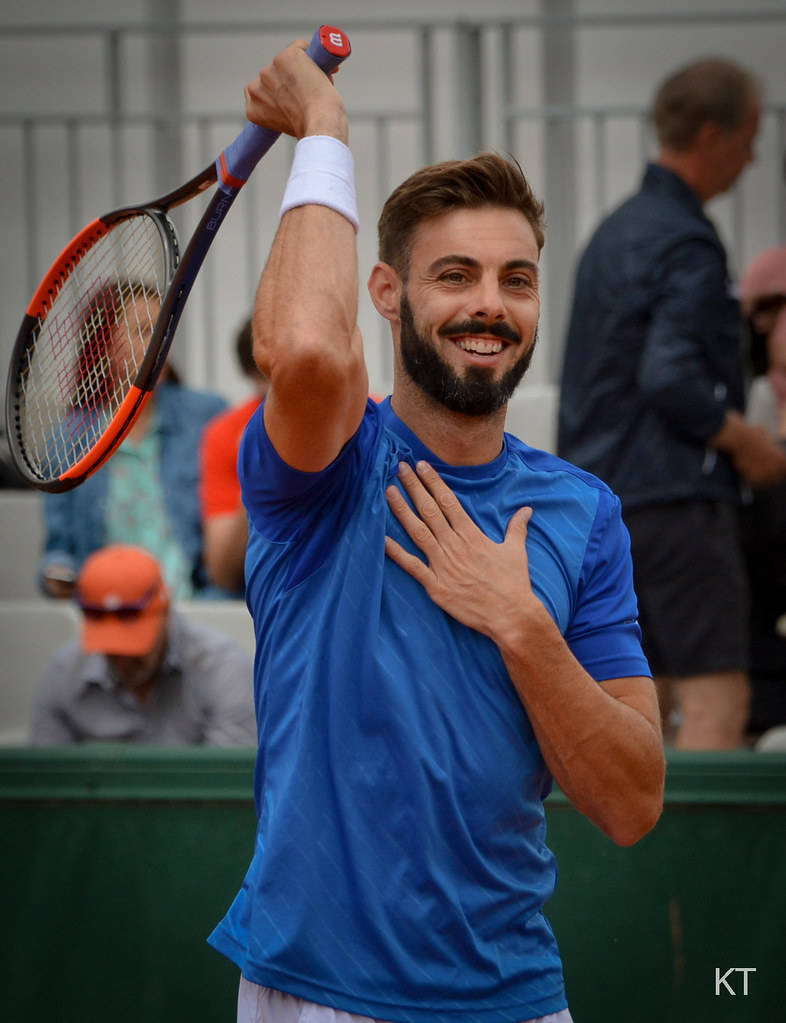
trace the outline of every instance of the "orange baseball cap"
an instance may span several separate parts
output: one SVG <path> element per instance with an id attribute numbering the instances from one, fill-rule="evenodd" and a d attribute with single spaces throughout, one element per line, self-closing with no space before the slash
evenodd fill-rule
<path id="1" fill-rule="evenodd" d="M 160 635 L 162 620 L 166 618 L 169 608 L 169 594 L 156 559 L 143 548 L 129 545 L 111 545 L 95 552 L 86 559 L 77 580 L 75 598 L 83 614 L 82 646 L 86 652 L 130 656 L 143 656 L 153 649 Z"/>

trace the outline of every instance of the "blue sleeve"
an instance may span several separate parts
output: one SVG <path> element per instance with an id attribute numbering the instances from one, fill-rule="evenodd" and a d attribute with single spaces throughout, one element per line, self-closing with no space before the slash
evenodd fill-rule
<path id="1" fill-rule="evenodd" d="M 573 653 L 590 675 L 598 681 L 631 676 L 651 676 L 649 665 L 642 651 L 637 602 L 634 589 L 629 535 L 622 519 L 619 499 L 605 489 L 600 492 L 595 519 L 586 549 L 578 586 L 578 600 L 576 609 L 565 637 Z"/>
<path id="2" fill-rule="evenodd" d="M 290 580 L 292 584 L 319 565 L 341 533 L 357 505 L 359 496 L 370 476 L 382 429 L 376 406 L 369 400 L 366 412 L 358 430 L 331 464 L 320 472 L 305 472 L 291 467 L 279 456 L 266 432 L 264 421 L 264 404 L 257 409 L 249 421 L 241 442 L 238 460 L 238 469 L 243 502 L 254 530 L 269 541 L 293 544 L 299 548 L 298 566 Z"/>

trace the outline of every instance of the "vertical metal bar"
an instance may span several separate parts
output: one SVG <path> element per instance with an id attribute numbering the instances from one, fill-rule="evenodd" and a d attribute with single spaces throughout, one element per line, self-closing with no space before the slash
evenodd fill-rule
<path id="1" fill-rule="evenodd" d="M 503 105 L 502 118 L 503 145 L 507 152 L 512 153 L 514 149 L 514 128 L 512 111 L 514 91 L 513 74 L 514 63 L 512 58 L 513 46 L 513 25 L 504 23 L 500 25 L 501 31 L 500 49 L 502 101 Z"/>
<path id="2" fill-rule="evenodd" d="M 183 181 L 182 158 L 183 143 L 181 122 L 182 110 L 182 62 L 178 27 L 180 10 L 179 0 L 150 0 L 150 23 L 158 30 L 151 33 L 150 54 L 150 72 L 151 94 L 159 120 L 155 132 L 154 148 L 155 160 L 154 170 L 156 190 L 163 193 Z"/>
<path id="3" fill-rule="evenodd" d="M 640 165 L 642 168 L 651 157 L 650 149 L 651 137 L 651 124 L 649 111 L 643 111 L 638 120 L 639 126 L 639 135 Z"/>
<path id="4" fill-rule="evenodd" d="M 786 243 L 786 108 L 781 108 L 776 112 L 777 122 L 777 144 L 779 171 L 776 202 L 778 211 L 778 236 L 780 243 Z"/>
<path id="5" fill-rule="evenodd" d="M 391 155 L 389 120 L 385 115 L 379 115 L 374 118 L 375 157 L 376 171 L 376 185 L 380 209 L 387 196 L 390 189 L 390 153 Z"/>
<path id="6" fill-rule="evenodd" d="M 27 240 L 26 279 L 26 293 L 32 296 L 40 278 L 38 262 L 39 229 L 35 191 L 37 181 L 33 122 L 29 119 L 24 119 L 22 123 L 22 161 L 23 171 L 21 184 L 23 196 L 24 226 L 24 236 Z"/>
<path id="7" fill-rule="evenodd" d="M 456 134 L 456 156 L 461 157 L 469 157 L 480 150 L 482 137 L 481 126 L 482 107 L 481 94 L 481 59 L 480 30 L 474 25 L 459 24 L 456 28 L 455 42 L 456 52 L 455 83 L 455 94 L 458 98 L 457 103 Z"/>
<path id="8" fill-rule="evenodd" d="M 574 116 L 575 100 L 575 0 L 540 0 L 543 42 L 542 79 L 543 103 L 547 109 L 556 108 L 565 112 L 545 119 L 545 200 L 549 223 L 549 239 L 545 249 L 546 303 L 550 337 L 546 352 L 549 382 L 556 381 L 560 372 L 567 293 L 559 284 L 564 276 L 565 268 L 572 265 L 576 242 L 576 196 Z"/>
<path id="9" fill-rule="evenodd" d="M 68 200 L 68 220 L 70 232 L 72 236 L 78 232 L 82 226 L 79 207 L 81 190 L 80 185 L 78 146 L 78 124 L 73 118 L 69 118 L 66 123 L 66 177 Z"/>
<path id="10" fill-rule="evenodd" d="M 121 202 L 121 178 L 123 165 L 121 149 L 121 139 L 120 124 L 123 112 L 122 77 L 121 71 L 122 59 L 119 29 L 112 29 L 106 33 L 104 47 L 104 70 L 106 97 L 106 114 L 109 126 L 110 194 L 111 206 L 118 206 Z"/>
<path id="11" fill-rule="evenodd" d="M 505 87 L 501 63 L 501 54 L 503 43 L 504 26 L 496 23 L 482 26 L 480 36 L 482 61 L 480 70 L 481 94 L 480 148 L 484 150 L 497 151 L 504 147 L 505 139 L 504 121 Z"/>
<path id="12" fill-rule="evenodd" d="M 390 157 L 391 153 L 390 136 L 390 121 L 383 114 L 374 118 L 375 157 L 376 169 L 376 184 L 378 199 L 377 205 L 380 209 L 390 190 Z M 393 361 L 392 346 L 389 339 L 389 329 L 387 321 L 379 317 L 380 368 L 384 387 L 391 388 L 393 376 Z"/>
<path id="13" fill-rule="evenodd" d="M 421 126 L 420 136 L 421 156 L 421 163 L 426 164 L 432 163 L 434 159 L 435 144 L 434 139 L 434 98 L 433 65 L 434 58 L 433 49 L 433 28 L 429 26 L 422 26 L 419 32 L 419 67 Z"/>
<path id="14" fill-rule="evenodd" d="M 596 210 L 594 220 L 599 220 L 605 210 L 606 202 L 606 176 L 607 168 L 605 142 L 605 127 L 606 119 L 604 114 L 596 112 L 593 116 L 593 148 Z"/>

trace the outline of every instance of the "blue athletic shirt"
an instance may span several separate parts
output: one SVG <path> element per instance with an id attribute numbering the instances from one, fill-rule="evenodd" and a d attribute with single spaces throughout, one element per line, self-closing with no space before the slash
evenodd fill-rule
<path id="1" fill-rule="evenodd" d="M 254 854 L 241 891 L 208 941 L 237 964 L 247 980 L 350 1012 L 405 1023 L 513 1023 L 560 1010 L 567 1005 L 557 944 L 542 911 L 556 884 L 556 864 L 545 842 L 544 800 L 553 785 L 526 714 L 494 642 L 442 612 L 421 586 L 383 553 L 386 533 L 417 552 L 386 504 L 385 488 L 396 479 L 399 461 L 429 460 L 485 533 L 500 542 L 516 509 L 532 505 L 527 544 L 531 582 L 582 665 L 596 679 L 650 674 L 641 650 L 628 541 L 616 497 L 597 479 L 506 434 L 502 453 L 489 464 L 455 467 L 438 460 L 395 415 L 388 401 L 369 404 L 359 430 L 332 464 L 317 474 L 298 471 L 284 464 L 266 435 L 261 407 L 249 422 L 238 463 L 251 530 L 246 564 L 247 598 L 256 632 L 255 695 L 259 742 L 254 781 L 258 824 Z"/>

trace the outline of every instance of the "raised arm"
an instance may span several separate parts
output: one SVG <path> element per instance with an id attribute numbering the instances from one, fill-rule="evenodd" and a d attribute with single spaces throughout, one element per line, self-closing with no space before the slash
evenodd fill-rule
<path id="1" fill-rule="evenodd" d="M 333 84 L 306 55 L 304 41 L 288 46 L 246 89 L 247 115 L 250 120 L 299 139 L 285 203 L 295 190 L 299 204 L 284 213 L 258 290 L 253 318 L 255 359 L 270 381 L 264 416 L 267 433 L 281 458 L 296 469 L 316 472 L 329 464 L 360 425 L 369 386 L 357 321 L 358 283 L 355 223 L 335 208 L 354 196 L 352 157 L 347 148 L 348 124 L 343 101 Z"/>

